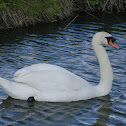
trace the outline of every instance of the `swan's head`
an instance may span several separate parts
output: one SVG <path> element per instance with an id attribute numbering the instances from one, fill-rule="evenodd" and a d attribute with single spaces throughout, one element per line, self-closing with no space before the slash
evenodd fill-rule
<path id="1" fill-rule="evenodd" d="M 93 37 L 92 42 L 93 46 L 96 45 L 102 45 L 100 44 L 105 45 L 110 45 L 116 48 L 119 48 L 119 46 L 115 44 L 116 39 L 113 37 L 112 36 L 112 35 L 106 32 L 100 32 L 96 33 Z"/>

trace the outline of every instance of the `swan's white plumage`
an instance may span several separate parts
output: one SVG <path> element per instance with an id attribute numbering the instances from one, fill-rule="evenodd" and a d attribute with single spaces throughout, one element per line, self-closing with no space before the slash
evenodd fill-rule
<path id="1" fill-rule="evenodd" d="M 19 70 L 14 74 L 14 79 L 13 77 L 14 83 L 13 81 L 9 81 L 2 78 L 0 78 L 0 85 L 5 92 L 10 96 L 13 98 L 25 100 L 32 96 L 38 101 L 62 102 L 66 102 L 82 100 L 90 99 L 91 98 L 105 95 L 109 93 L 111 88 L 113 77 L 112 69 L 108 58 L 105 50 L 102 45 L 103 44 L 108 44 L 106 39 L 104 38 L 107 36 L 111 36 L 111 35 L 105 32 L 99 32 L 94 35 L 92 42 L 95 51 L 99 61 L 100 65 L 101 78 L 100 82 L 97 86 L 93 86 L 91 85 L 85 80 L 65 69 L 55 65 L 47 64 L 37 64 L 26 67 Z M 101 57 L 103 56 L 104 58 Z"/>
<path id="2" fill-rule="evenodd" d="M 15 80 L 17 82 L 21 83 L 25 85 L 27 85 L 39 91 L 41 95 L 41 97 L 40 97 L 36 95 L 36 100 L 41 101 L 41 100 L 48 101 L 54 101 L 52 100 L 58 101 L 62 101 L 64 97 L 65 100 L 67 97 L 71 97 L 70 99 L 73 101 L 72 99 L 75 99 L 75 95 L 73 98 L 73 93 L 77 93 L 75 94 L 78 95 L 77 92 L 84 88 L 83 87 L 84 85 L 86 89 L 87 88 L 89 87 L 89 83 L 85 80 L 67 70 L 58 66 L 53 65 L 49 64 L 36 64 L 31 66 L 23 68 L 19 70 L 15 73 L 15 77 L 12 79 Z M 47 98 L 44 100 L 45 96 Z M 45 100 L 48 98 L 50 100 Z M 61 97 L 62 94 L 62 99 Z M 69 95 L 70 94 L 72 95 Z"/>

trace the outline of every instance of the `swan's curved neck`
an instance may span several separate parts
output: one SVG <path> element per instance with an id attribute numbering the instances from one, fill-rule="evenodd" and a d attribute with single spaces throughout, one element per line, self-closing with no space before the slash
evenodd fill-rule
<path id="1" fill-rule="evenodd" d="M 102 45 L 98 44 L 100 45 L 96 44 L 92 44 L 97 57 L 99 62 L 100 67 L 100 71 L 101 77 L 99 84 L 97 86 L 98 91 L 100 91 L 99 93 L 102 95 L 106 95 L 110 92 L 112 85 L 113 77 L 113 73 L 111 65 L 107 54 L 105 49 Z"/>

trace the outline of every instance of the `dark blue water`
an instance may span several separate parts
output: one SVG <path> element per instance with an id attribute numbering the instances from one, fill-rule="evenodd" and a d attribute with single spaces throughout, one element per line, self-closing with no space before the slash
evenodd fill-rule
<path id="1" fill-rule="evenodd" d="M 105 47 L 107 51 L 113 68 L 114 76 L 113 86 L 111 91 L 109 95 L 107 96 L 96 98 L 89 100 L 67 103 L 56 103 L 40 102 L 28 103 L 27 101 L 15 100 L 11 98 L 0 88 L 0 125 L 11 125 L 18 126 L 16 125 L 31 126 L 67 126 L 87 125 L 102 126 L 125 126 L 126 124 L 126 19 L 124 14 L 116 16 L 108 15 L 104 15 L 100 16 L 98 20 L 88 15 L 86 16 L 80 16 L 70 25 L 65 29 L 63 28 L 67 25 L 68 21 L 66 23 L 65 21 L 51 24 L 39 24 L 35 26 L 30 26 L 27 28 L 9 29 L 11 30 L 0 31 L 0 76 L 7 79 L 11 79 L 15 71 L 23 67 L 38 63 L 48 63 L 58 65 L 65 68 L 74 73 L 84 78 L 92 84 L 95 85 L 99 83 L 100 75 L 98 62 L 91 45 L 91 40 L 94 33 L 101 31 L 106 31 L 113 35 L 117 40 L 120 49 L 116 49 L 109 46 Z"/>

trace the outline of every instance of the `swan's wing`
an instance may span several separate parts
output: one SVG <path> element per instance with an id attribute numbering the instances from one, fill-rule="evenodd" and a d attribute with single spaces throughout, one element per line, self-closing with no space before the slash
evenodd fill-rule
<path id="1" fill-rule="evenodd" d="M 26 67 L 23 68 L 18 70 L 14 75 L 14 78 L 19 78 L 31 73 L 32 72 L 36 72 L 44 70 L 52 70 L 63 71 L 67 71 L 67 70 L 61 67 L 54 65 L 42 63 L 40 64 L 36 64 Z"/>
<path id="2" fill-rule="evenodd" d="M 76 90 L 80 90 L 85 87 L 85 88 L 90 86 L 87 85 L 89 85 L 87 81 L 84 80 L 78 76 L 66 70 L 66 71 L 47 70 L 42 70 L 44 71 L 31 72 L 27 74 L 25 74 L 25 76 L 14 78 L 15 81 L 18 82 L 26 84 L 40 91 L 46 91 L 44 90 L 50 91 L 48 90 L 52 91 L 53 89 L 53 91 L 58 90 L 63 91 Z"/>

